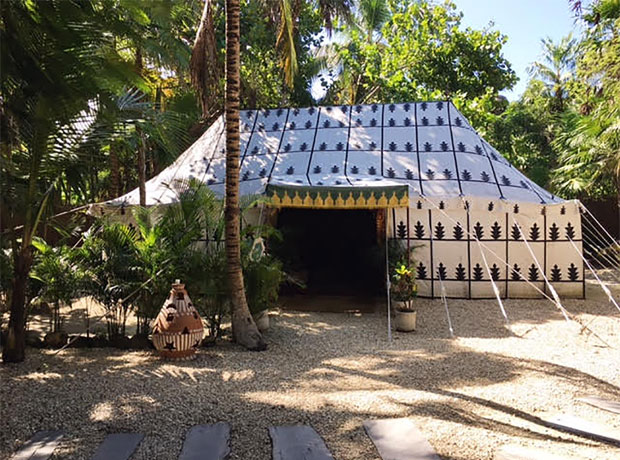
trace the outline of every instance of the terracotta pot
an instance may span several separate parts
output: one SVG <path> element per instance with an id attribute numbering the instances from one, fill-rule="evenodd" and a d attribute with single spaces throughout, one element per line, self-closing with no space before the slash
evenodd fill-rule
<path id="1" fill-rule="evenodd" d="M 204 331 L 202 321 L 190 299 L 184 285 L 178 279 L 172 286 L 170 293 L 154 323 L 152 338 L 153 344 L 162 357 L 172 359 L 189 359 L 193 357 L 202 340 Z"/>
<path id="2" fill-rule="evenodd" d="M 410 332 L 416 330 L 416 325 L 417 311 L 403 311 L 397 310 L 395 317 L 395 327 L 397 331 L 404 332 Z"/>
<path id="3" fill-rule="evenodd" d="M 255 322 L 259 330 L 259 331 L 263 332 L 267 330 L 268 330 L 270 325 L 268 312 L 265 310 L 256 314 L 254 317 Z"/>

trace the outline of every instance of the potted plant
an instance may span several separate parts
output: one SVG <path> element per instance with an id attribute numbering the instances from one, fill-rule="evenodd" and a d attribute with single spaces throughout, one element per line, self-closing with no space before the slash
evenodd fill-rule
<path id="1" fill-rule="evenodd" d="M 415 330 L 416 324 L 416 312 L 413 306 L 413 302 L 417 295 L 417 287 L 413 271 L 405 264 L 398 264 L 392 277 L 391 290 L 391 296 L 396 313 L 395 318 L 395 324 L 396 330 L 403 332 L 410 332 Z"/>

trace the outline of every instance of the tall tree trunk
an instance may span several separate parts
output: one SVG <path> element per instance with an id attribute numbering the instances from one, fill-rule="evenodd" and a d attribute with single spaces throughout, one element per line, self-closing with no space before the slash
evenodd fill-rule
<path id="1" fill-rule="evenodd" d="M 140 128 L 136 126 L 136 130 L 138 135 L 138 168 L 139 190 L 139 198 L 140 206 L 146 206 L 146 185 L 145 187 L 146 179 L 146 149 L 144 137 L 142 132 Z"/>
<path id="2" fill-rule="evenodd" d="M 25 358 L 26 291 L 28 279 L 32 261 L 32 240 L 38 225 L 38 218 L 36 211 L 37 182 L 39 177 L 41 162 L 47 148 L 48 132 L 48 120 L 43 120 L 35 131 L 35 137 L 32 144 L 32 157 L 30 165 L 28 190 L 26 195 L 24 215 L 24 225 L 22 231 L 22 240 L 14 260 L 14 277 L 12 285 L 12 295 L 7 340 L 3 348 L 3 362 L 22 362 Z M 47 200 L 43 199 L 39 206 L 44 207 Z"/>
<path id="3" fill-rule="evenodd" d="M 136 133 L 138 137 L 138 169 L 139 191 L 139 202 L 142 207 L 146 206 L 146 189 L 145 185 L 146 181 L 146 146 L 143 133 L 139 125 L 136 125 Z M 135 57 L 135 65 L 136 71 L 139 76 L 142 76 L 143 66 L 143 58 L 141 48 L 138 44 L 136 48 Z"/>
<path id="4" fill-rule="evenodd" d="M 250 350 L 266 350 L 266 345 L 250 313 L 245 295 L 240 252 L 240 218 L 239 195 L 240 144 L 239 125 L 240 89 L 240 4 L 239 0 L 226 0 L 226 87 L 225 94 L 226 140 L 226 183 L 225 212 L 225 240 L 226 246 L 228 282 L 231 299 L 233 336 L 235 341 Z"/>
<path id="5" fill-rule="evenodd" d="M 209 121 L 219 105 L 221 92 L 219 87 L 221 76 L 221 64 L 218 58 L 218 51 L 215 34 L 215 28 L 213 18 L 213 0 L 204 0 L 205 2 L 199 26 L 193 48 L 190 63 L 190 73 L 191 81 L 198 94 L 204 119 Z"/>
<path id="6" fill-rule="evenodd" d="M 116 198 L 120 195 L 119 185 L 120 187 L 120 179 L 119 160 L 118 155 L 116 151 L 116 147 L 113 142 L 110 146 L 109 156 L 110 178 L 110 189 L 108 197 L 111 198 Z"/>

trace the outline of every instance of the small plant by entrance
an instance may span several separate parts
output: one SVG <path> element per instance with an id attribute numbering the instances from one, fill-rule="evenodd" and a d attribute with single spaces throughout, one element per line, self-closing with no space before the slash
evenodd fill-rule
<path id="1" fill-rule="evenodd" d="M 397 330 L 403 332 L 410 332 L 415 330 L 417 313 L 414 307 L 414 300 L 417 296 L 417 286 L 415 282 L 415 276 L 412 270 L 405 264 L 398 264 L 392 277 L 391 296 L 394 303 L 396 313 L 395 320 L 395 325 Z"/>

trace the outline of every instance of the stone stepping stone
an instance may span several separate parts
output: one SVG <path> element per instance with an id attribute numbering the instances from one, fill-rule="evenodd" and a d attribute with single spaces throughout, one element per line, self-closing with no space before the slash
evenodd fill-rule
<path id="1" fill-rule="evenodd" d="M 49 459 L 65 434 L 61 431 L 39 431 L 33 435 L 33 437 L 24 443 L 20 448 L 11 458 L 11 460 L 45 460 Z"/>
<path id="2" fill-rule="evenodd" d="M 615 413 L 620 414 L 620 402 L 616 401 L 609 400 L 602 398 L 594 396 L 586 396 L 588 397 L 579 398 L 578 401 L 584 402 L 595 407 Z"/>
<path id="3" fill-rule="evenodd" d="M 495 454 L 495 460 L 570 460 L 566 457 L 559 457 L 540 449 L 526 448 L 515 445 L 505 445 Z M 578 460 L 574 457 L 569 457 L 573 460 Z"/>
<path id="4" fill-rule="evenodd" d="M 125 460 L 129 459 L 145 436 L 138 433 L 116 433 L 114 434 L 109 434 L 99 446 L 91 460 Z"/>
<path id="5" fill-rule="evenodd" d="M 219 422 L 215 424 L 198 425 L 191 428 L 187 433 L 179 460 L 226 460 L 230 454 L 230 427 L 229 423 Z"/>
<path id="6" fill-rule="evenodd" d="M 440 458 L 435 452 L 422 433 L 420 432 L 411 419 L 405 418 L 393 419 L 368 420 L 363 423 L 364 429 L 376 447 L 380 455 L 383 460 L 440 460 Z"/>
<path id="7" fill-rule="evenodd" d="M 315 430 L 311 426 L 305 425 L 297 425 L 293 426 L 281 426 L 269 427 L 269 431 L 272 441 L 272 456 L 273 460 L 334 460 L 324 442 Z"/>
<path id="8" fill-rule="evenodd" d="M 620 431 L 596 424 L 596 423 L 570 415 L 557 415 L 546 421 L 548 425 L 556 429 L 610 444 L 620 446 Z"/>

